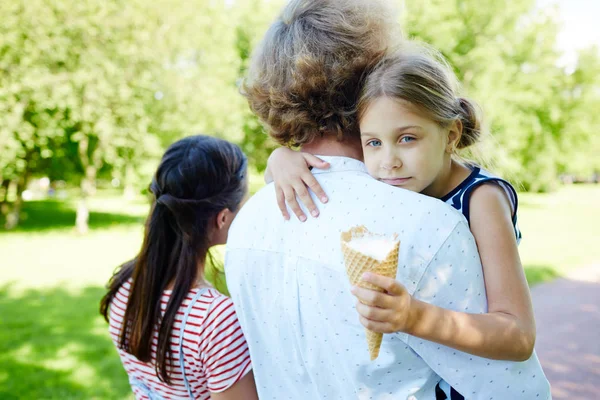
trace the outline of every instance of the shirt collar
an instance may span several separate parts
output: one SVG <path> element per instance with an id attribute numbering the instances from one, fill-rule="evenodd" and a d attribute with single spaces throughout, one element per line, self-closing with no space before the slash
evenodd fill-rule
<path id="1" fill-rule="evenodd" d="M 316 168 L 311 169 L 313 174 L 319 174 L 337 172 L 342 172 L 353 171 L 358 172 L 369 173 L 364 163 L 356 159 L 351 158 L 347 157 L 333 156 L 327 156 L 315 155 L 330 164 L 330 168 L 325 170 Z"/>

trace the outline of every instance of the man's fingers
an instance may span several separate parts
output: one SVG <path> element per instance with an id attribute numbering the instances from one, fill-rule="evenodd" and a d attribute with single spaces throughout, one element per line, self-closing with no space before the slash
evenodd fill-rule
<path id="1" fill-rule="evenodd" d="M 277 203 L 278 206 L 285 220 L 289 220 L 290 218 L 285 201 L 284 193 L 282 189 L 278 186 L 276 184 L 275 188 Z"/>
<path id="2" fill-rule="evenodd" d="M 290 186 L 283 189 L 284 193 L 285 200 L 287 204 L 300 221 L 302 222 L 306 221 L 307 217 L 306 216 L 299 205 L 296 199 L 296 193 L 293 187 Z"/>
<path id="3" fill-rule="evenodd" d="M 369 283 L 381 288 L 391 295 L 399 295 L 404 294 L 405 290 L 404 286 L 397 281 L 395 279 L 376 274 L 368 272 L 362 275 L 362 280 Z"/>
<path id="4" fill-rule="evenodd" d="M 317 208 L 310 195 L 305 185 L 304 187 L 304 182 L 301 182 L 294 187 L 296 194 L 301 201 L 305 206 L 313 217 L 317 217 L 319 214 L 318 208 Z"/>
<path id="5" fill-rule="evenodd" d="M 322 203 L 327 203 L 328 198 L 321 186 L 312 173 L 306 173 L 302 178 L 304 182 L 315 194 L 319 198 Z"/>

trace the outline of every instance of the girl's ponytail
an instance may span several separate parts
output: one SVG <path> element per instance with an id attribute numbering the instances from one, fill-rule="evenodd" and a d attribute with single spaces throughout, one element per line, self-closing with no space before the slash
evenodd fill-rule
<path id="1" fill-rule="evenodd" d="M 458 98 L 459 108 L 459 118 L 463 126 L 461 139 L 457 145 L 458 149 L 464 149 L 478 142 L 481 138 L 482 133 L 480 113 L 476 104 L 465 98 Z"/>

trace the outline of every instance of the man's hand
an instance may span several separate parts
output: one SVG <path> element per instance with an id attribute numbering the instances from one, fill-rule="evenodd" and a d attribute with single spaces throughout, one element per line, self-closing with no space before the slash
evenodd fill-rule
<path id="1" fill-rule="evenodd" d="M 368 289 L 356 286 L 352 287 L 352 294 L 356 296 L 358 300 L 356 306 L 360 319 L 361 324 L 371 331 L 382 333 L 404 332 L 409 333 L 414 324 L 415 314 L 411 308 L 414 302 L 413 298 L 406 290 L 404 286 L 394 279 L 371 273 L 365 273 L 362 278 L 364 282 L 370 283 L 383 289 L 383 293 Z"/>

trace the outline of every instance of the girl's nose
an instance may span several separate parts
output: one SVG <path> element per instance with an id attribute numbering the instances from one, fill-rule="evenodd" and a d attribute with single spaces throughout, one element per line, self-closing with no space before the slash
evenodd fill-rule
<path id="1" fill-rule="evenodd" d="M 400 168 L 400 165 L 398 164 L 383 164 L 382 167 L 385 170 L 394 170 Z"/>
<path id="2" fill-rule="evenodd" d="M 398 169 L 402 166 L 402 162 L 399 158 L 392 154 L 388 154 L 381 164 L 383 170 L 391 170 Z"/>

